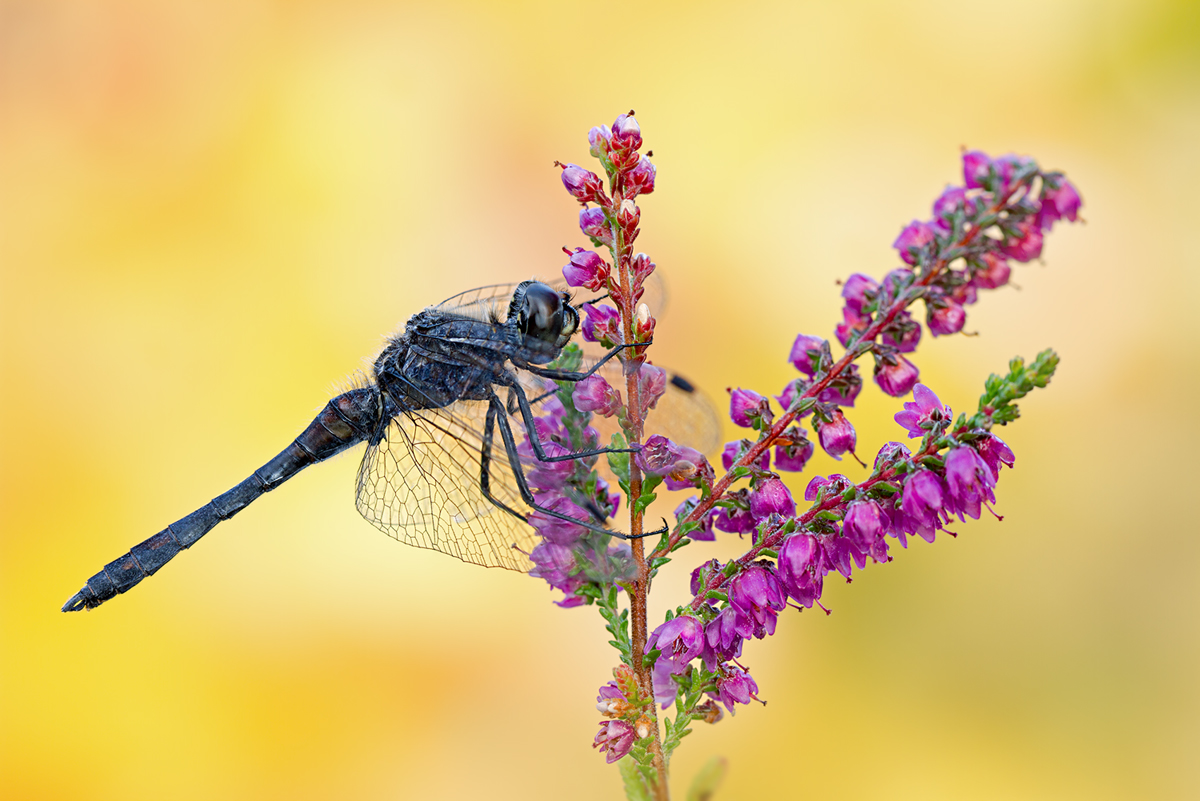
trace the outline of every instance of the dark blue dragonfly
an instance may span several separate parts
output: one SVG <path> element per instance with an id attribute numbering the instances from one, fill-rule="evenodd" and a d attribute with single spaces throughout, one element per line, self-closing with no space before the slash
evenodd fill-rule
<path id="1" fill-rule="evenodd" d="M 527 556 L 539 538 L 525 519 L 532 509 L 559 519 L 565 515 L 537 505 L 524 474 L 534 462 L 584 458 L 612 451 L 603 447 L 550 458 L 545 452 L 533 421 L 548 380 L 577 381 L 597 371 L 620 375 L 620 346 L 602 354 L 583 372 L 548 368 L 580 326 L 579 314 L 566 291 L 538 281 L 490 286 L 460 293 L 411 317 L 402 333 L 391 338 L 360 385 L 332 399 L 291 444 L 241 483 L 110 562 L 64 605 L 63 612 L 90 609 L 135 586 L 217 525 L 307 467 L 365 441 L 368 447 L 357 475 L 356 507 L 367 520 L 401 542 L 442 552 L 475 564 L 527 572 L 532 566 Z M 659 432 L 707 452 L 715 448 L 720 432 L 718 420 L 708 401 L 685 380 L 674 375 L 655 415 Z M 519 454 L 516 435 L 528 436 L 533 457 Z M 566 518 L 607 535 L 626 536 L 595 523 Z"/>

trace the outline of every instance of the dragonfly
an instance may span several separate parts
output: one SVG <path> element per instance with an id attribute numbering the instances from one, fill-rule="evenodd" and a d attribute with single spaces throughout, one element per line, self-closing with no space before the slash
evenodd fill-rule
<path id="1" fill-rule="evenodd" d="M 108 563 L 64 604 L 63 612 L 90 610 L 140 583 L 215 527 L 308 467 L 364 442 L 367 447 L 356 477 L 356 508 L 365 519 L 400 542 L 449 554 L 469 563 L 526 572 L 534 565 L 527 556 L 540 537 L 526 519 L 533 510 L 612 536 L 628 537 L 595 521 L 583 521 L 537 504 L 524 473 L 531 465 L 632 450 L 602 447 L 549 456 L 533 424 L 537 407 L 549 396 L 547 381 L 577 382 L 593 374 L 623 375 L 619 354 L 629 345 L 618 345 L 592 360 L 586 370 L 560 370 L 551 366 L 580 327 L 580 313 L 565 288 L 533 279 L 514 284 L 497 284 L 460 293 L 411 316 L 401 333 L 391 337 L 366 376 L 354 387 L 330 400 L 294 441 L 245 480 Z M 706 398 L 687 380 L 672 374 L 656 415 L 663 434 L 708 453 L 716 446 L 720 432 L 718 418 Z M 533 456 L 519 454 L 516 432 L 528 438 Z"/>

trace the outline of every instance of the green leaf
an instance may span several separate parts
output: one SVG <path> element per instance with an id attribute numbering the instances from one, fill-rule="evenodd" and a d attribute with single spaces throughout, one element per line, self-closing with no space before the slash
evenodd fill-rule
<path id="1" fill-rule="evenodd" d="M 616 762 L 623 781 L 626 799 L 630 801 L 652 801 L 652 794 L 639 769 L 638 762 L 627 756 Z"/>
<path id="2" fill-rule="evenodd" d="M 646 510 L 656 499 L 656 494 L 652 493 L 647 494 L 643 494 L 634 501 L 633 506 L 636 513 L 644 514 Z"/>

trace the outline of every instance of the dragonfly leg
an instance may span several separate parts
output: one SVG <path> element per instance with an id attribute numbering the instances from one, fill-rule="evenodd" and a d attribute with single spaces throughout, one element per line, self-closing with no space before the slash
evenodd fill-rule
<path id="1" fill-rule="evenodd" d="M 601 448 L 585 450 L 557 456 L 549 456 L 545 451 L 535 424 L 531 405 L 526 394 L 521 386 L 514 382 L 510 386 L 516 399 L 527 433 L 531 445 L 538 460 L 544 462 L 554 462 L 574 460 L 590 456 L 612 453 L 637 453 L 639 448 Z"/>
<path id="2" fill-rule="evenodd" d="M 537 504 L 536 499 L 528 486 L 512 430 L 507 418 L 504 406 L 497 395 L 493 393 L 490 399 L 490 407 L 485 429 L 485 441 L 491 442 L 493 427 L 499 427 L 511 469 L 517 482 L 519 491 L 523 499 L 531 508 L 545 515 L 569 522 L 595 532 L 625 540 L 661 534 L 668 530 L 665 525 L 662 529 L 635 536 L 612 530 L 586 520 L 582 520 Z M 481 483 L 486 481 L 486 472 L 481 477 Z M 500 504 L 496 504 L 502 508 L 507 508 Z M 489 500 L 495 501 L 488 495 Z"/>
<path id="3" fill-rule="evenodd" d="M 544 378 L 555 380 L 574 381 L 581 381 L 591 376 L 623 349 L 644 346 L 652 343 L 648 341 L 644 342 L 617 345 L 610 350 L 585 372 L 559 370 L 551 368 L 546 368 L 524 363 L 521 367 L 529 372 Z"/>
<path id="4" fill-rule="evenodd" d="M 491 455 L 497 410 L 495 403 L 489 403 L 481 447 L 480 470 L 480 489 L 485 498 L 491 503 L 500 509 L 526 522 L 527 517 L 509 507 L 493 495 L 490 490 L 491 460 Z M 518 476 L 518 482 L 522 482 L 523 476 Z"/>

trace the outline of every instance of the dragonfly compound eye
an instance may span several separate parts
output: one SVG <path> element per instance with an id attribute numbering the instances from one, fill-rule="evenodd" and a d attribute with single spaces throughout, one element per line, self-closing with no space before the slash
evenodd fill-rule
<path id="1" fill-rule="evenodd" d="M 558 292 L 543 283 L 532 283 L 526 289 L 520 320 L 520 329 L 525 335 L 556 344 L 564 328 L 562 299 Z"/>

